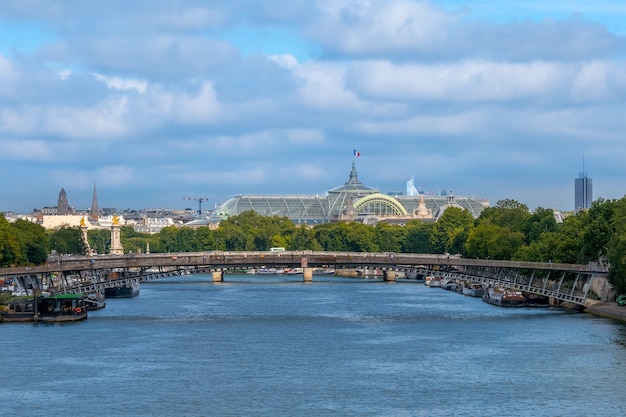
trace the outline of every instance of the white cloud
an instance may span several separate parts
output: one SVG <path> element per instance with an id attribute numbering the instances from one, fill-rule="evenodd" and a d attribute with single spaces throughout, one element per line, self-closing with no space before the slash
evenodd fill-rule
<path id="1" fill-rule="evenodd" d="M 288 69 L 293 69 L 299 65 L 297 58 L 290 54 L 282 54 L 280 55 L 269 55 L 268 57 L 271 61 L 275 62 L 282 67 Z"/>
<path id="2" fill-rule="evenodd" d="M 94 77 L 98 80 L 106 84 L 108 88 L 113 89 L 124 91 L 127 90 L 133 90 L 143 94 L 146 90 L 148 82 L 144 80 L 127 79 L 119 78 L 121 77 L 110 76 L 94 73 Z"/>
<path id="3" fill-rule="evenodd" d="M 209 189 L 214 202 L 238 192 L 279 193 L 308 185 L 316 191 L 345 182 L 354 147 L 363 151 L 358 161 L 362 181 L 378 188 L 400 189 L 410 174 L 431 178 L 422 181 L 463 193 L 483 191 L 493 200 L 508 197 L 511 189 L 498 184 L 520 184 L 516 191 L 538 199 L 536 181 L 571 182 L 583 152 L 606 178 L 594 177 L 594 186 L 625 175 L 621 163 L 624 151 L 626 73 L 623 59 L 626 40 L 587 16 L 571 17 L 562 14 L 570 7 L 560 0 L 554 13 L 549 1 L 540 19 L 516 19 L 515 12 L 525 5 L 510 1 L 494 21 L 486 9 L 494 4 L 481 2 L 480 14 L 472 14 L 472 2 L 449 13 L 436 1 L 388 0 L 329 0 L 291 3 L 277 8 L 275 2 L 174 2 L 162 0 L 128 3 L 122 16 L 116 1 L 104 4 L 49 2 L 0 2 L 0 14 L 33 22 L 43 39 L 30 52 L 0 57 L 0 176 L 17 178 L 13 193 L 36 186 L 58 189 L 74 181 L 89 191 L 95 179 L 101 189 L 111 181 L 118 195 L 138 197 L 119 206 L 150 206 L 152 196 L 178 193 L 182 183 L 189 191 Z M 584 7 L 599 11 L 604 5 L 587 2 Z M 260 41 L 249 36 L 265 32 L 272 34 Z M 579 3 L 570 9 L 586 12 Z"/>
<path id="4" fill-rule="evenodd" d="M 387 61 L 368 61 L 353 65 L 349 73 L 351 82 L 366 96 L 380 99 L 401 100 L 432 100 L 450 102 L 512 101 L 529 99 L 552 102 L 559 102 L 565 99 L 578 101 L 603 100 L 611 97 L 618 91 L 626 91 L 623 64 L 596 61 L 579 63 L 546 62 L 538 61 L 515 63 L 471 60 L 441 64 L 394 64 Z"/>
<path id="5" fill-rule="evenodd" d="M 143 122 L 147 128 L 159 126 L 167 122 L 186 124 L 190 125 L 197 124 L 205 125 L 213 123 L 219 118 L 220 106 L 213 84 L 208 81 L 201 81 L 195 86 L 195 90 L 190 92 L 169 89 L 159 85 L 154 85 L 147 89 L 145 96 L 138 100 L 135 110 L 139 112 L 139 117 L 144 118 Z"/>
<path id="6" fill-rule="evenodd" d="M 68 69 L 65 69 L 58 71 L 58 76 L 63 80 L 67 80 L 72 75 L 73 71 Z"/>
<path id="7" fill-rule="evenodd" d="M 318 3 L 321 10 L 325 13 L 320 23 L 313 29 L 322 42 L 330 49 L 336 49 L 355 55 L 368 54 L 372 51 L 406 49 L 429 48 L 434 44 L 442 44 L 447 36 L 446 29 L 458 22 L 459 17 L 446 12 L 429 2 L 418 2 L 406 0 L 387 1 L 369 0 L 326 0 Z"/>
<path id="8" fill-rule="evenodd" d="M 41 129 L 49 134 L 58 135 L 70 138 L 89 140 L 96 138 L 118 138 L 129 131 L 128 116 L 128 96 L 110 96 L 91 107 L 49 107 L 40 110 Z"/>

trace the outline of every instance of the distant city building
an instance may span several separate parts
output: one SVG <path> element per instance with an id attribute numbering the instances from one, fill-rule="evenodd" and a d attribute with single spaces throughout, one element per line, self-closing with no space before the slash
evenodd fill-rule
<path id="1" fill-rule="evenodd" d="M 57 214 L 57 207 L 50 207 L 46 206 L 41 209 L 41 214 L 46 215 L 53 215 Z"/>
<path id="2" fill-rule="evenodd" d="M 73 213 L 69 205 L 66 192 L 65 192 L 64 188 L 61 188 L 58 199 L 57 210 L 56 214 L 61 215 L 65 215 Z"/>
<path id="3" fill-rule="evenodd" d="M 173 219 L 168 217 L 166 218 L 153 218 L 145 217 L 139 222 L 134 225 L 134 229 L 136 232 L 154 234 L 160 232 L 162 228 L 172 226 L 176 226 L 180 224 L 175 223 Z"/>
<path id="4" fill-rule="evenodd" d="M 317 224 L 335 221 L 358 221 L 369 224 L 383 221 L 401 224 L 413 219 L 419 219 L 425 221 L 436 221 L 446 209 L 453 206 L 468 210 L 476 219 L 484 208 L 489 207 L 489 202 L 468 197 L 440 196 L 424 196 L 417 193 L 412 179 L 407 184 L 407 195 L 398 195 L 394 197 L 381 193 L 376 189 L 362 184 L 358 178 L 355 163 L 353 162 L 348 181 L 343 185 L 330 190 L 324 195 L 238 195 L 228 200 L 213 212 L 208 222 L 217 224 L 220 220 L 249 211 L 253 211 L 261 215 L 286 217 L 298 224 Z"/>
<path id="5" fill-rule="evenodd" d="M 587 173 L 581 172 L 578 178 L 575 179 L 575 206 L 574 208 L 576 212 L 582 210 L 590 208 L 593 199 L 592 186 L 592 179 L 587 176 Z"/>
<path id="6" fill-rule="evenodd" d="M 46 229 L 51 230 L 57 230 L 64 227 L 81 227 L 81 220 L 84 220 L 85 225 L 88 229 L 92 229 L 97 228 L 97 225 L 90 223 L 88 219 L 85 218 L 85 216 L 78 214 L 70 214 L 60 215 L 54 214 L 56 215 L 42 215 L 38 217 L 37 222 L 41 225 Z"/>

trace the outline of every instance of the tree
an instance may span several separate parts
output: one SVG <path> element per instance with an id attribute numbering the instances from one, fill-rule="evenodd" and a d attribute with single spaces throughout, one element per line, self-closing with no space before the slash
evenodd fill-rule
<path id="1" fill-rule="evenodd" d="M 19 242 L 16 237 L 14 230 L 12 230 L 8 222 L 4 216 L 0 214 L 0 265 L 5 267 L 18 264 L 20 258 L 22 258 L 21 250 Z"/>
<path id="2" fill-rule="evenodd" d="M 98 254 L 105 254 L 109 253 L 111 242 L 111 234 L 110 230 L 104 229 L 92 229 L 87 231 L 87 236 L 89 244 L 91 250 Z"/>
<path id="3" fill-rule="evenodd" d="M 270 217 L 260 215 L 253 211 L 246 211 L 236 216 L 232 216 L 220 223 L 219 229 L 225 240 L 227 250 L 268 250 L 270 247 L 287 245 L 290 236 L 295 230 L 295 226 L 292 221 L 285 217 L 274 216 Z"/>
<path id="4" fill-rule="evenodd" d="M 179 243 L 179 252 L 193 252 L 197 250 L 196 243 L 196 230 L 188 227 L 182 227 L 177 230 L 177 239 Z"/>
<path id="5" fill-rule="evenodd" d="M 588 218 L 582 240 L 582 246 L 583 262 L 596 261 L 602 256 L 606 256 L 609 243 L 617 226 L 613 220 L 618 202 L 615 200 L 605 200 L 601 198 L 592 203 L 591 209 L 587 210 Z M 585 213 L 580 211 L 578 214 Z"/>
<path id="6" fill-rule="evenodd" d="M 373 227 L 360 223 L 340 223 L 339 229 L 343 235 L 343 240 L 345 244 L 344 248 L 341 250 L 359 252 L 375 252 L 380 250 L 378 246 L 375 242 L 375 233 Z"/>
<path id="7" fill-rule="evenodd" d="M 567 217 L 559 228 L 557 234 L 558 239 L 553 241 L 554 247 L 554 255 L 551 259 L 555 262 L 566 263 L 584 263 L 583 239 L 584 239 L 585 226 L 588 222 L 588 216 L 587 212 L 580 212 L 575 216 L 571 216 Z"/>
<path id="8" fill-rule="evenodd" d="M 471 230 L 469 233 L 466 245 L 467 256 L 479 258 L 487 258 L 503 260 L 509 260 L 517 252 L 524 242 L 524 237 L 523 233 L 514 231 L 506 227 L 493 224 L 487 222 L 480 224 Z"/>
<path id="9" fill-rule="evenodd" d="M 527 206 L 512 199 L 505 199 L 497 202 L 495 206 L 484 209 L 481 213 L 478 220 L 477 224 L 488 222 L 502 227 L 506 227 L 514 231 L 521 231 L 525 222 L 530 215 Z"/>
<path id="10" fill-rule="evenodd" d="M 159 245 L 163 252 L 179 252 L 181 249 L 178 239 L 178 228 L 175 226 L 166 226 L 161 229 L 159 233 Z"/>
<path id="11" fill-rule="evenodd" d="M 303 224 L 296 228 L 294 232 L 291 236 L 290 240 L 287 246 L 288 250 L 305 250 L 310 249 L 310 245 L 312 238 L 313 240 L 312 234 L 308 228 Z"/>
<path id="12" fill-rule="evenodd" d="M 83 239 L 82 231 L 77 227 L 63 227 L 58 230 L 51 232 L 49 237 L 50 241 L 50 248 L 60 254 L 68 254 L 83 255 L 87 253 L 87 246 Z"/>
<path id="13" fill-rule="evenodd" d="M 474 220 L 469 211 L 456 207 L 448 207 L 433 227 L 432 233 L 430 237 L 430 241 L 434 250 L 441 253 L 445 252 L 449 252 L 456 237 L 460 233 L 467 233 L 473 226 Z"/>
<path id="14" fill-rule="evenodd" d="M 19 219 L 9 225 L 13 229 L 15 237 L 19 243 L 22 260 L 19 264 L 42 264 L 46 262 L 49 254 L 49 240 L 45 228 L 38 224 L 25 220 Z"/>
<path id="15" fill-rule="evenodd" d="M 411 220 L 405 227 L 405 237 L 401 247 L 402 252 L 411 253 L 421 253 L 425 254 L 430 253 L 435 253 L 432 245 L 430 241 L 430 238 L 434 224 L 432 223 L 424 223 L 418 220 Z"/>
<path id="16" fill-rule="evenodd" d="M 557 224 L 555 219 L 553 210 L 539 207 L 532 212 L 526 219 L 522 225 L 521 229 L 525 236 L 525 242 L 528 243 L 539 240 L 542 233 L 557 231 Z"/>
<path id="17" fill-rule="evenodd" d="M 609 280 L 614 286 L 617 292 L 622 294 L 626 292 L 626 196 L 615 203 L 612 222 L 615 231 L 608 245 L 608 259 L 610 263 L 610 268 L 608 276 Z"/>
<path id="18" fill-rule="evenodd" d="M 216 249 L 216 245 L 215 232 L 208 227 L 200 227 L 196 230 L 195 241 L 195 245 L 198 251 L 204 251 L 213 249 Z"/>
<path id="19" fill-rule="evenodd" d="M 406 238 L 406 229 L 403 227 L 380 222 L 374 227 L 375 235 L 375 242 L 380 250 L 387 252 L 401 252 L 403 243 Z"/>

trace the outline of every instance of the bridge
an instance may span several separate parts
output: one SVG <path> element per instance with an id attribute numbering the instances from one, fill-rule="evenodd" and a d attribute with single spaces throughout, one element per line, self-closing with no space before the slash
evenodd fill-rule
<path id="1" fill-rule="evenodd" d="M 444 254 L 424 254 L 302 251 L 268 252 L 210 251 L 208 252 L 80 256 L 64 256 L 52 258 L 44 265 L 26 267 L 0 268 L 0 279 L 15 280 L 24 286 L 38 290 L 51 287 L 57 293 L 88 293 L 177 275 L 210 274 L 213 282 L 223 282 L 229 273 L 250 269 L 267 268 L 302 268 L 304 281 L 313 281 L 313 271 L 318 268 L 348 269 L 360 271 L 382 271 L 382 280 L 388 282 L 396 281 L 396 277 L 410 274 L 431 275 L 515 289 L 585 306 L 594 279 L 606 277 L 607 268 L 594 262 L 586 265 L 545 262 L 521 262 L 478 259 L 470 259 Z"/>

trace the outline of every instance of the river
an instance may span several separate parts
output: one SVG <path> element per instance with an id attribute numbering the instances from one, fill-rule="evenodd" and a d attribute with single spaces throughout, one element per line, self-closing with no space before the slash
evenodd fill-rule
<path id="1" fill-rule="evenodd" d="M 107 308 L 90 313 L 87 321 L 65 324 L 32 324 L 4 323 L 0 325 L 3 359 L 0 393 L 2 415 L 29 416 L 72 415 L 124 416 L 560 416 L 618 415 L 626 412 L 626 325 L 609 319 L 555 309 L 509 309 L 492 306 L 478 299 L 412 282 L 387 283 L 369 280 L 314 276 L 314 283 L 300 283 L 301 277 L 226 275 L 224 283 L 212 284 L 210 276 L 191 276 L 142 284 L 140 296 L 130 299 L 107 299 Z"/>

